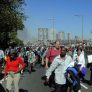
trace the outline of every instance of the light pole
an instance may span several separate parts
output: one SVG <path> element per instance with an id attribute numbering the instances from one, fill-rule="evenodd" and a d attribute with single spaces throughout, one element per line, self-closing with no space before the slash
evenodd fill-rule
<path id="1" fill-rule="evenodd" d="M 54 39 L 54 24 L 55 18 L 54 17 L 47 19 L 52 21 L 53 31 L 53 41 Z"/>
<path id="2" fill-rule="evenodd" d="M 83 29 L 84 31 L 83 26 L 83 22 L 84 18 L 83 15 L 74 15 L 81 18 L 82 30 L 82 42 L 84 38 L 83 34 L 84 33 Z"/>

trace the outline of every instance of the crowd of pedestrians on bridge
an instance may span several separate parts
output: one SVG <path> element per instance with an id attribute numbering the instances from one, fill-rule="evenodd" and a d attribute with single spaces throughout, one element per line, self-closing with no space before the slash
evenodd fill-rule
<path id="1" fill-rule="evenodd" d="M 89 49 L 90 51 L 92 50 L 91 47 L 89 48 L 84 44 L 82 44 L 82 43 L 76 46 L 64 45 L 57 40 L 57 41 L 54 42 L 53 46 L 39 45 L 41 44 L 34 46 L 14 47 L 10 47 L 4 50 L 0 49 L 0 79 L 3 73 L 4 77 L 5 82 L 6 80 L 6 92 L 11 92 L 12 88 L 13 88 L 14 92 L 19 92 L 19 82 L 21 75 L 27 72 L 30 74 L 36 71 L 35 66 L 38 64 L 46 70 L 46 71 L 42 77 L 43 83 L 46 86 L 50 86 L 48 87 L 53 88 L 53 92 L 73 92 L 71 91 L 77 92 L 81 92 L 80 80 L 81 81 L 86 82 L 85 76 L 86 74 L 86 69 L 87 67 L 90 68 L 91 72 L 90 76 L 90 80 L 88 84 L 92 85 L 92 64 L 87 63 L 87 59 L 85 59 L 86 55 L 86 53 Z M 91 51 L 90 54 L 92 54 Z M 12 84 L 13 82 L 13 86 Z"/>

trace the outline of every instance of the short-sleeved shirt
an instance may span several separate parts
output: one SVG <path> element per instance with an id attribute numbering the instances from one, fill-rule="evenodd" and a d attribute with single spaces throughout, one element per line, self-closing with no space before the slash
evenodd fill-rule
<path id="1" fill-rule="evenodd" d="M 22 65 L 23 69 L 25 66 L 25 64 L 21 57 L 17 57 L 17 59 L 15 60 L 10 61 L 10 57 L 8 57 L 10 56 L 6 57 L 6 63 L 5 74 L 6 74 L 10 71 L 16 72 L 19 68 L 19 65 Z"/>
<path id="2" fill-rule="evenodd" d="M 59 53 L 61 52 L 60 49 L 58 50 L 53 47 L 54 48 L 50 48 L 47 53 L 46 58 L 48 58 L 50 63 L 52 63 L 55 57 L 61 54 Z"/>

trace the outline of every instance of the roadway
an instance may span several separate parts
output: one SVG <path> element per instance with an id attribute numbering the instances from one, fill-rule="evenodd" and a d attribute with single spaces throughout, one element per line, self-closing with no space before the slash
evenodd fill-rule
<path id="1" fill-rule="evenodd" d="M 25 72 L 22 76 L 21 74 L 21 79 L 19 84 L 19 88 L 21 89 L 28 90 L 26 91 L 25 92 L 29 91 L 27 92 L 50 92 L 51 90 L 48 86 L 44 86 L 43 84 L 43 80 L 41 80 L 41 78 L 44 74 L 45 73 L 45 69 L 42 67 L 39 66 L 41 65 L 36 65 L 36 72 L 32 72 L 30 75 L 28 72 Z M 82 83 L 81 81 L 81 91 L 84 92 L 92 92 L 92 87 L 87 84 L 88 83 Z M 87 71 L 87 72 L 85 77 L 88 81 L 90 76 L 90 71 L 88 68 Z M 2 84 L 5 89 L 5 81 L 2 81 Z"/>

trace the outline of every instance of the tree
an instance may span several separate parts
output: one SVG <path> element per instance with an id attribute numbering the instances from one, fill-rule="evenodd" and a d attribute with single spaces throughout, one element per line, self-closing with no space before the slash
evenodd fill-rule
<path id="1" fill-rule="evenodd" d="M 8 35 L 10 35 L 10 39 L 9 43 L 10 45 L 14 44 L 19 46 L 19 45 L 23 46 L 23 41 L 17 38 L 17 32 L 12 32 Z"/>
<path id="2" fill-rule="evenodd" d="M 2 37 L 3 41 L 3 42 L 1 40 L 0 43 L 1 44 L 5 45 L 5 44 L 8 45 L 8 41 L 11 40 L 9 38 L 9 34 L 12 32 L 17 32 L 19 30 L 23 30 L 24 27 L 23 20 L 25 20 L 24 14 L 22 9 L 22 5 L 26 4 L 25 3 L 24 0 L 0 0 L 0 40 Z M 7 42 L 4 44 L 2 43 L 4 42 Z"/>

